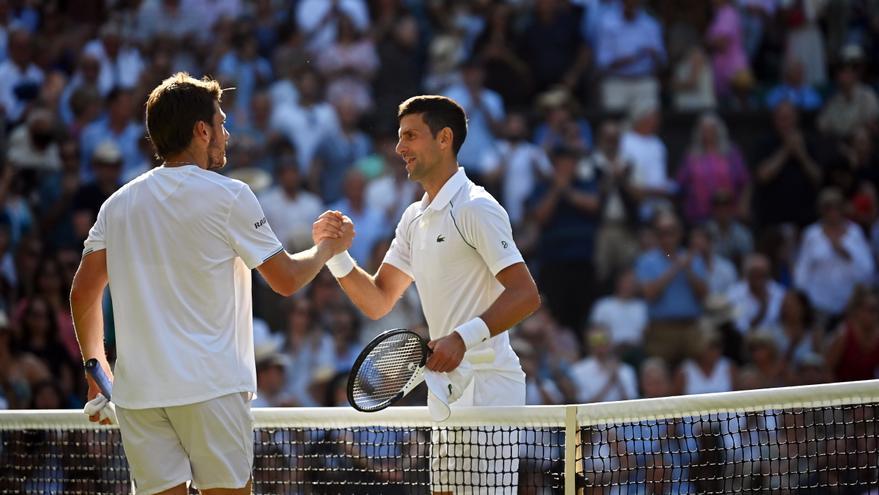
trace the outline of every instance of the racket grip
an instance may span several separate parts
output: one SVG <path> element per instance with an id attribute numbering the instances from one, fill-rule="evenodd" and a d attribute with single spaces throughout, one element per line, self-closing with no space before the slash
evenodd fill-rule
<path id="1" fill-rule="evenodd" d="M 91 358 L 84 365 L 86 371 L 97 384 L 102 394 L 109 400 L 111 400 L 112 384 L 97 359 Z"/>

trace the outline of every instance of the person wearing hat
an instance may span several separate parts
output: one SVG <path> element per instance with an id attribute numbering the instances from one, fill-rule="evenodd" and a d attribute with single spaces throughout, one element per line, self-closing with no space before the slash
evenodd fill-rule
<path id="1" fill-rule="evenodd" d="M 842 50 L 839 63 L 836 69 L 836 92 L 829 100 L 818 116 L 817 125 L 820 131 L 835 137 L 848 138 L 860 127 L 867 126 L 874 131 L 879 131 L 879 100 L 875 91 L 861 80 L 865 62 L 864 50 L 859 45 L 847 45 Z"/>

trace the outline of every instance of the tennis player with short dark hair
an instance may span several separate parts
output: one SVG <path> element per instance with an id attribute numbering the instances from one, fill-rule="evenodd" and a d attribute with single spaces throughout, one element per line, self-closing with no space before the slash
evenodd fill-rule
<path id="1" fill-rule="evenodd" d="M 353 302 L 369 317 L 377 319 L 389 312 L 413 280 L 418 289 L 430 333 L 432 353 L 426 366 L 437 372 L 453 371 L 467 356 L 491 349 L 496 357 L 491 364 L 473 364 L 474 379 L 454 406 L 525 405 L 525 376 L 505 331 L 536 310 L 540 303 L 537 288 L 513 240 L 509 218 L 500 204 L 486 191 L 469 180 L 455 158 L 467 134 L 465 111 L 454 101 L 441 96 L 417 96 L 404 101 L 398 110 L 399 130 L 398 153 L 403 158 L 410 179 L 420 183 L 426 192 L 423 198 L 406 209 L 397 227 L 393 242 L 375 276 L 356 266 L 347 252 L 337 255 L 327 265 Z M 486 453 L 487 438 L 478 447 L 450 438 L 439 438 L 432 454 L 432 488 L 435 493 L 516 493 L 517 452 L 491 459 Z M 332 234 L 331 225 L 317 224 L 313 232 L 315 241 Z"/>
<path id="2" fill-rule="evenodd" d="M 250 493 L 253 446 L 250 401 L 256 389 L 252 327 L 251 270 L 256 267 L 274 290 L 288 296 L 313 279 L 330 257 L 345 250 L 352 242 L 353 226 L 322 217 L 317 223 L 327 234 L 317 246 L 292 256 L 287 254 L 271 229 L 253 193 L 247 185 L 214 172 L 225 165 L 228 134 L 224 126 L 225 115 L 220 106 L 222 90 L 215 80 L 198 80 L 180 72 L 162 82 L 150 95 L 146 108 L 147 129 L 157 154 L 165 163 L 131 181 L 110 197 L 102 206 L 87 239 L 71 293 L 72 315 L 84 359 L 97 358 L 109 375 L 103 340 L 102 295 L 108 282 L 112 293 L 118 357 L 113 395 L 125 450 L 137 494 L 186 494 L 189 480 L 205 494 Z M 88 377 L 90 400 L 97 394 L 97 385 Z"/>

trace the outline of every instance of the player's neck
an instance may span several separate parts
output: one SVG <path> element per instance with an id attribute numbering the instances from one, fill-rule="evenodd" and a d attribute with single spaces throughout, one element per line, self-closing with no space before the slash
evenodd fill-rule
<path id="1" fill-rule="evenodd" d="M 202 154 L 188 149 L 178 153 L 168 156 L 165 160 L 163 166 L 168 168 L 189 165 L 195 165 L 203 169 L 208 169 L 208 165 L 207 154 Z"/>
<path id="2" fill-rule="evenodd" d="M 430 201 L 432 201 L 446 183 L 457 171 L 457 161 L 452 165 L 440 167 L 434 175 L 421 181 L 421 184 L 427 194 Z"/>

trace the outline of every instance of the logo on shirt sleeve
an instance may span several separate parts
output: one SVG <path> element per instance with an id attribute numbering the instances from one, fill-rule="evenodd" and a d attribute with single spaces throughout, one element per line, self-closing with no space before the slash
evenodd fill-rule
<path id="1" fill-rule="evenodd" d="M 257 229 L 258 229 L 262 226 L 267 223 L 267 221 L 266 217 L 261 218 L 259 221 L 254 223 L 254 227 Z"/>
<path id="2" fill-rule="evenodd" d="M 501 244 L 504 250 L 508 248 L 508 244 L 504 239 L 503 241 L 502 239 Z"/>

